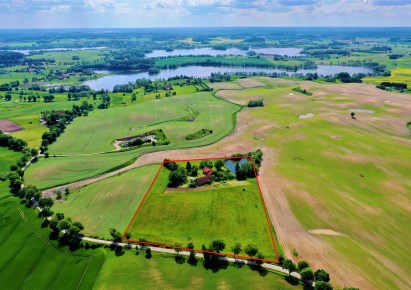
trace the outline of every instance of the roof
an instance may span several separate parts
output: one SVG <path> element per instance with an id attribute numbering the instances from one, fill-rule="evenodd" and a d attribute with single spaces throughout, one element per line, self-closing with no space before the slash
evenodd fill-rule
<path id="1" fill-rule="evenodd" d="M 207 175 L 211 175 L 212 173 L 212 171 L 209 167 L 205 166 L 202 171 L 203 171 L 203 174 Z"/>
<path id="2" fill-rule="evenodd" d="M 195 179 L 195 183 L 199 186 L 203 185 L 211 181 L 211 175 L 212 174 L 208 175 Z"/>

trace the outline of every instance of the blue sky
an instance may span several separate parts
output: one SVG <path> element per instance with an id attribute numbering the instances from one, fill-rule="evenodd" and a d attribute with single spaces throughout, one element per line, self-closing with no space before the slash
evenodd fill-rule
<path id="1" fill-rule="evenodd" d="M 71 28 L 84 27 L 88 28 L 101 27 L 150 27 L 245 26 L 411 26 L 411 0 L 0 0 L 0 28 Z"/>

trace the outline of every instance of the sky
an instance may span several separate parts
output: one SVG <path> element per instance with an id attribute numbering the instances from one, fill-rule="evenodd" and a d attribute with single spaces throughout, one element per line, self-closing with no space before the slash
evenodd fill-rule
<path id="1" fill-rule="evenodd" d="M 115 28 L 130 27 L 134 28 L 143 27 L 209 27 L 232 26 L 363 26 L 371 27 L 380 26 L 411 26 L 411 0 L 0 0 L 0 28 Z"/>

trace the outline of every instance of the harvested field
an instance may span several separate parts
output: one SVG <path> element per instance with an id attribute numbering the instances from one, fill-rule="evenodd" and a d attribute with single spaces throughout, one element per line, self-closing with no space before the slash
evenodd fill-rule
<path id="1" fill-rule="evenodd" d="M 5 133 L 10 133 L 20 131 L 24 129 L 24 128 L 15 123 L 8 120 L 3 120 L 5 119 L 1 120 L 0 121 L 0 130 Z"/>

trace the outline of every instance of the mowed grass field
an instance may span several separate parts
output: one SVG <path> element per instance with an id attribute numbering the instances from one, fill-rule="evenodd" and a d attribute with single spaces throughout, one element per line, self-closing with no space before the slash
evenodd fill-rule
<path id="1" fill-rule="evenodd" d="M 58 203 L 53 206 L 53 210 L 57 212 L 62 212 L 67 216 L 75 220 L 81 220 L 85 227 L 84 233 L 87 235 L 97 235 L 101 237 L 109 237 L 109 228 L 115 228 L 122 232 L 125 230 L 133 215 L 141 201 L 158 169 L 160 165 L 148 165 L 111 177 L 89 185 L 74 191 L 69 195 L 68 200 Z"/>
<path id="2" fill-rule="evenodd" d="M 188 146 L 211 143 L 229 133 L 233 127 L 233 114 L 238 111 L 241 107 L 216 98 L 209 93 L 196 93 L 148 101 L 125 107 L 119 107 L 106 110 L 98 110 L 92 113 L 86 118 L 79 118 L 74 121 L 59 138 L 57 142 L 49 146 L 50 154 L 78 154 L 102 152 L 114 149 L 113 145 L 114 139 L 126 136 L 141 134 L 156 128 L 161 128 L 170 139 L 173 146 L 180 146 L 186 141 L 185 136 L 202 128 L 211 129 L 215 133 L 198 141 L 193 141 Z M 200 113 L 194 121 L 176 120 L 190 115 L 187 106 Z"/>
<path id="3" fill-rule="evenodd" d="M 1 253 L 0 266 L 0 285 L 9 289 L 91 289 L 95 282 L 95 278 L 98 274 L 105 259 L 104 252 L 101 250 L 86 252 L 87 251 L 79 251 L 72 253 L 67 250 L 58 248 L 54 243 L 49 241 L 48 237 L 49 231 L 40 227 L 40 221 L 36 216 L 35 211 L 21 206 L 16 198 L 12 197 L 5 198 L 3 194 L 0 204 L 2 210 L 0 214 L 0 249 Z"/>
<path id="4" fill-rule="evenodd" d="M 174 256 L 160 253 L 153 252 L 152 259 L 146 259 L 144 252 L 140 252 L 136 257 L 135 251 L 127 251 L 120 258 L 111 251 L 107 256 L 106 261 L 96 282 L 95 289 L 131 289 L 135 288 L 144 289 L 275 289 L 277 290 L 300 289 L 304 288 L 300 285 L 293 286 L 286 282 L 283 275 L 272 272 L 265 272 L 261 274 L 256 271 L 250 270 L 248 266 L 230 265 L 226 268 L 215 272 L 211 270 L 206 270 L 203 265 L 203 261 L 199 259 L 198 263 L 195 267 L 187 263 L 177 264 Z"/>
<path id="5" fill-rule="evenodd" d="M 171 192 L 165 191 L 167 186 L 170 171 L 163 167 L 128 232 L 132 234 L 130 239 L 137 240 L 144 237 L 147 241 L 174 245 L 178 243 L 185 247 L 190 241 L 194 243 L 196 249 L 200 249 L 203 244 L 207 246 L 214 240 L 221 239 L 226 243 L 226 249 L 222 252 L 230 254 L 230 248 L 239 241 L 244 247 L 248 244 L 256 244 L 266 259 L 277 259 L 272 243 L 256 179 L 249 178 L 246 185 L 227 187 L 215 187 L 201 191 L 201 187 L 197 190 L 189 190 L 178 192 Z"/>
<path id="6" fill-rule="evenodd" d="M 281 80 L 260 80 L 279 84 L 276 89 L 264 88 L 224 91 L 220 91 L 218 95 L 243 104 L 257 96 L 265 100 L 264 108 L 247 109 L 247 118 L 255 121 L 237 139 L 246 140 L 255 146 L 265 146 L 264 156 L 275 158 L 275 164 L 262 163 L 268 168 L 261 177 L 267 188 L 266 194 L 274 200 L 276 195 L 285 196 L 293 213 L 305 230 L 293 227 L 292 218 L 283 214 L 277 217 L 287 233 L 288 249 L 295 249 L 301 257 L 307 259 L 317 267 L 324 267 L 330 271 L 335 282 L 342 285 L 348 281 L 347 276 L 351 276 L 351 285 L 375 288 L 404 289 L 411 285 L 411 255 L 408 245 L 404 241 L 411 239 L 410 215 L 411 195 L 411 183 L 409 177 L 411 170 L 411 137 L 406 127 L 410 105 L 407 95 L 386 92 L 369 85 L 350 84 L 346 85 L 323 85 L 315 83 L 302 82 L 298 85 L 314 93 L 312 98 L 291 91 L 295 85 L 280 84 Z M 316 235 L 317 244 L 307 243 L 313 236 L 307 230 L 329 229 L 337 233 L 330 235 Z M 356 113 L 357 119 L 352 121 L 348 110 L 358 108 L 374 110 L 375 114 Z M 323 250 L 332 254 L 336 264 L 328 262 L 327 255 L 318 252 L 324 240 L 330 248 Z M 314 117 L 307 119 L 298 119 L 299 114 L 313 113 Z M 293 235 L 294 231 L 301 233 Z"/>

